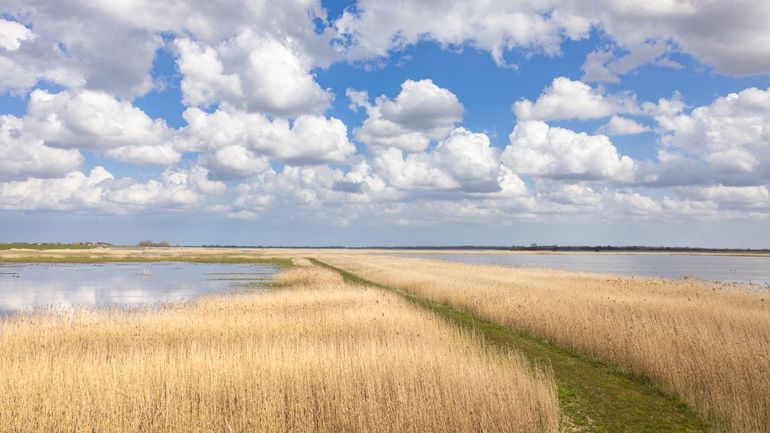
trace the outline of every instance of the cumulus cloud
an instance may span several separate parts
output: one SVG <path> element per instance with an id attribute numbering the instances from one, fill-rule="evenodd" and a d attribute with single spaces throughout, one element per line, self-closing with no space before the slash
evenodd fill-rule
<path id="1" fill-rule="evenodd" d="M 145 182 L 137 182 L 129 178 L 117 179 L 103 167 L 97 166 L 87 174 L 79 171 L 71 172 L 59 178 L 29 178 L 24 180 L 0 182 L 0 208 L 14 210 L 29 210 L 92 211 L 117 214 L 148 210 L 165 210 L 184 209 L 202 206 L 206 195 L 223 194 L 227 188 L 223 183 L 207 179 L 207 170 L 198 166 L 187 170 L 164 170 L 160 180 L 150 179 Z"/>
<path id="2" fill-rule="evenodd" d="M 23 25 L 17 22 L 0 18 L 0 47 L 8 51 L 13 51 L 18 50 L 22 43 L 23 42 L 31 39 L 35 36 L 33 32 Z"/>
<path id="3" fill-rule="evenodd" d="M 655 1 L 644 3 L 606 0 L 526 2 L 492 1 L 477 5 L 459 1 L 390 3 L 362 0 L 330 26 L 320 1 L 257 2 L 234 0 L 227 6 L 202 0 L 105 2 L 10 0 L 0 13 L 0 92 L 25 95 L 43 80 L 48 90 L 31 91 L 25 116 L 0 116 L 0 209 L 88 210 L 113 213 L 186 209 L 207 209 L 239 218 L 254 218 L 277 204 L 330 222 L 379 217 L 408 224 L 450 213 L 458 219 L 587 211 L 600 206 L 645 217 L 669 214 L 710 215 L 718 211 L 767 212 L 770 175 L 770 90 L 746 89 L 690 111 L 679 95 L 639 106 L 633 97 L 559 76 L 534 100 L 520 100 L 512 106 L 519 121 L 504 152 L 493 146 L 487 135 L 460 127 L 464 109 L 455 94 L 430 80 L 404 81 L 398 94 L 371 99 L 365 90 L 346 89 L 351 110 L 364 110 L 367 117 L 353 135 L 370 151 L 358 156 L 342 120 L 324 116 L 336 95 L 318 84 L 313 73 L 339 59 L 366 59 L 427 40 L 445 47 L 460 48 L 465 44 L 489 51 L 499 66 L 510 66 L 505 52 L 558 55 L 565 39 L 582 39 L 598 28 L 607 43 L 586 57 L 583 80 L 615 83 L 645 63 L 678 68 L 669 56 L 685 52 L 725 73 L 746 74 L 770 71 L 767 25 L 770 8 L 759 1 L 730 6 L 725 2 Z M 131 102 L 154 87 L 151 71 L 159 49 L 168 49 L 179 68 L 186 126 L 176 129 L 142 111 Z M 545 121 L 605 119 L 599 133 L 615 136 L 652 131 L 644 115 L 654 119 L 660 147 L 655 161 L 635 161 L 621 154 L 608 137 L 552 127 Z M 83 172 L 83 150 L 116 160 L 162 166 L 156 178 L 117 178 L 100 166 Z M 676 187 L 647 196 L 636 190 L 618 189 L 618 185 Z"/>
<path id="4" fill-rule="evenodd" d="M 403 191 L 452 191 L 458 194 L 456 200 L 476 193 L 487 195 L 491 198 L 505 190 L 506 194 L 520 192 L 523 183 L 515 174 L 500 166 L 499 150 L 491 146 L 489 138 L 486 134 L 472 132 L 464 128 L 456 128 L 430 152 L 405 153 L 394 146 L 377 150 L 372 158 L 373 171 L 380 175 L 389 184 Z"/>
<path id="5" fill-rule="evenodd" d="M 502 162 L 516 173 L 557 179 L 590 180 L 628 180 L 634 175 L 635 162 L 629 156 L 621 155 L 605 135 L 589 135 L 585 133 L 578 133 L 564 128 L 552 127 L 541 121 L 526 121 L 518 123 L 510 135 L 510 143 L 506 148 L 501 157 Z"/>
<path id="6" fill-rule="evenodd" d="M 173 42 L 179 56 L 177 62 L 180 71 L 183 75 L 181 86 L 184 103 L 190 106 L 207 106 L 222 99 L 238 98 L 243 96 L 240 79 L 237 74 L 223 74 L 224 68 L 217 51 L 210 47 L 201 45 L 189 39 L 181 38 Z"/>
<path id="7" fill-rule="evenodd" d="M 585 13 L 593 13 L 604 10 L 601 27 L 622 46 L 631 47 L 651 40 L 662 41 L 672 41 L 676 47 L 723 72 L 735 74 L 750 74 L 770 71 L 770 47 L 767 43 L 770 37 L 766 23 L 770 16 L 770 5 L 762 1 L 747 1 L 738 3 L 722 1 L 699 2 L 685 1 L 669 1 L 649 2 L 642 5 L 635 1 L 624 0 L 620 1 L 597 1 L 594 7 L 584 7 Z"/>
<path id="8" fill-rule="evenodd" d="M 736 186 L 762 185 L 770 181 L 770 89 L 749 88 L 740 92 L 717 98 L 711 104 L 694 108 L 688 113 L 683 112 L 681 106 L 674 104 L 673 109 L 659 109 L 655 116 L 661 130 L 663 147 L 658 151 L 658 164 L 647 167 L 640 175 L 643 182 L 660 185 L 719 183 Z M 659 106 L 671 108 L 671 103 L 662 102 Z"/>
<path id="9" fill-rule="evenodd" d="M 270 163 L 268 158 L 264 156 L 258 156 L 252 151 L 241 145 L 230 145 L 221 148 L 210 154 L 207 154 L 201 157 L 201 164 L 211 170 L 215 177 L 221 179 L 247 178 L 266 171 L 270 168 Z"/>
<path id="10" fill-rule="evenodd" d="M 612 136 L 633 135 L 649 131 L 651 130 L 647 126 L 643 125 L 632 119 L 616 115 L 613 115 L 607 123 L 601 127 L 599 131 L 608 135 Z"/>
<path id="11" fill-rule="evenodd" d="M 214 46 L 255 29 L 267 40 L 292 41 L 292 49 L 312 58 L 312 66 L 325 65 L 336 56 L 328 42 L 333 35 L 328 31 L 316 32 L 314 21 L 326 22 L 326 15 L 319 1 L 298 0 L 281 2 L 280 7 L 269 2 L 231 1 L 224 8 L 221 3 L 198 0 L 159 2 L 140 0 L 88 3 L 77 0 L 64 0 L 53 2 L 42 0 L 10 0 L 4 3 L 2 12 L 35 32 L 34 39 L 27 38 L 18 49 L 6 55 L 5 62 L 15 70 L 24 71 L 29 79 L 24 82 L 16 81 L 11 89 L 24 92 L 42 78 L 67 87 L 84 87 L 128 98 L 144 94 L 154 86 L 150 72 L 156 51 L 165 44 L 161 35 L 188 35 L 206 46 Z M 6 23 L 2 38 L 10 46 L 15 47 L 23 30 Z"/>
<path id="12" fill-rule="evenodd" d="M 379 152 L 373 158 L 372 162 L 377 172 L 381 174 L 389 184 L 403 190 L 420 189 L 439 189 L 446 190 L 459 188 L 460 184 L 448 173 L 435 165 L 429 154 L 424 153 L 404 154 L 399 148 L 389 147 Z"/>
<path id="13" fill-rule="evenodd" d="M 619 58 L 600 52 L 588 60 L 586 68 L 587 78 L 614 81 L 622 74 L 646 62 L 661 60 L 659 52 L 664 46 L 669 50 L 687 53 L 722 72 L 736 74 L 756 74 L 770 71 L 770 31 L 766 24 L 770 19 L 770 5 L 762 1 L 746 1 L 742 2 L 670 0 L 641 3 L 631 0 L 594 0 L 575 2 L 556 0 L 537 2 L 488 1 L 480 5 L 457 0 L 437 2 L 411 0 L 399 3 L 399 7 L 373 0 L 363 0 L 336 21 L 337 30 L 346 38 L 341 43 L 353 57 L 381 56 L 405 46 L 427 40 L 435 41 L 444 46 L 468 43 L 490 52 L 497 63 L 503 65 L 505 51 L 513 49 L 541 52 L 551 55 L 558 54 L 564 40 L 585 38 L 592 29 L 600 29 L 629 54 Z M 663 65 L 676 66 L 663 60 Z"/>
<path id="14" fill-rule="evenodd" d="M 170 165 L 180 160 L 181 154 L 175 150 L 170 140 L 172 133 L 163 120 L 154 120 L 128 102 L 118 100 L 104 93 L 91 91 L 49 93 L 43 90 L 35 90 L 30 96 L 25 122 L 26 131 L 43 139 L 49 146 L 68 149 L 88 149 L 103 153 L 116 159 L 145 164 Z"/>
<path id="15" fill-rule="evenodd" d="M 236 187 L 238 195 L 230 209 L 229 216 L 236 218 L 254 219 L 269 208 L 279 204 L 285 208 L 291 208 L 294 216 L 301 214 L 310 216 L 316 221 L 320 220 L 337 225 L 356 218 L 364 207 L 371 210 L 403 198 L 403 194 L 385 182 L 380 176 L 374 173 L 368 162 L 361 160 L 351 166 L 348 172 L 326 166 L 286 166 L 279 172 L 269 170 Z"/>
<path id="16" fill-rule="evenodd" d="M 480 4 L 457 1 L 427 2 L 414 0 L 403 2 L 398 6 L 373 0 L 362 0 L 357 3 L 355 10 L 347 10 L 335 23 L 338 31 L 349 40 L 346 46 L 350 56 L 359 58 L 369 56 L 384 56 L 391 50 L 396 49 L 425 40 L 434 40 L 443 45 L 458 45 L 468 42 L 479 48 L 490 51 L 498 64 L 505 66 L 504 51 L 514 48 L 522 48 L 554 54 L 559 52 L 562 38 L 580 39 L 586 37 L 591 25 L 591 20 L 567 10 L 557 10 L 550 14 L 551 5 L 526 2 L 493 1 Z"/>
<path id="17" fill-rule="evenodd" d="M 394 147 L 407 152 L 419 152 L 426 149 L 431 141 L 445 137 L 461 119 L 464 108 L 452 92 L 436 85 L 430 80 L 417 81 L 407 80 L 401 86 L 401 92 L 392 100 L 384 96 L 377 97 L 373 104 L 364 103 L 363 95 L 349 92 L 355 98 L 357 106 L 365 106 L 368 116 L 363 125 L 355 130 L 356 138 L 369 146 Z"/>
<path id="18" fill-rule="evenodd" d="M 446 139 L 439 143 L 433 153 L 438 165 L 442 167 L 454 178 L 464 191 L 473 192 L 493 192 L 501 189 L 498 183 L 499 167 L 499 151 L 490 146 L 490 141 L 487 135 L 482 133 L 474 133 L 463 128 L 456 128 Z"/>
<path id="19" fill-rule="evenodd" d="M 714 202 L 721 207 L 734 208 L 757 208 L 768 207 L 770 204 L 770 194 L 766 186 L 725 186 L 720 184 L 706 187 L 697 187 L 699 186 L 677 188 L 676 191 L 679 195 L 689 200 L 704 201 Z"/>
<path id="20" fill-rule="evenodd" d="M 152 80 L 149 72 L 155 52 L 161 45 L 161 39 L 153 31 L 125 23 L 118 17 L 108 17 L 82 4 L 72 1 L 53 2 L 12 0 L 5 6 L 4 11 L 33 29 L 36 37 L 23 43 L 15 50 L 6 54 L 6 60 L 14 69 L 25 72 L 28 82 L 18 81 L 6 87 L 19 92 L 26 91 L 39 80 L 46 80 L 70 88 L 86 86 L 90 89 L 104 91 L 126 97 L 132 97 L 146 92 L 152 88 Z"/>
<path id="21" fill-rule="evenodd" d="M 613 214 L 627 214 L 642 217 L 647 217 L 659 215 L 663 213 L 664 207 L 657 201 L 651 197 L 632 190 L 619 190 L 609 192 L 605 201 L 607 202 L 607 208 L 611 210 Z"/>
<path id="22" fill-rule="evenodd" d="M 206 106 L 222 101 L 245 110 L 289 116 L 305 113 L 321 113 L 327 108 L 332 98 L 332 94 L 318 85 L 310 72 L 315 61 L 293 44 L 287 44 L 270 37 L 256 35 L 250 31 L 245 31 L 233 38 L 221 42 L 216 48 L 184 38 L 175 40 L 179 68 L 183 75 L 182 83 L 183 101 L 190 105 Z"/>
<path id="23" fill-rule="evenodd" d="M 34 178 L 18 181 L 0 182 L 0 206 L 5 209 L 17 210 L 38 209 L 64 210 L 79 209 L 94 209 L 102 204 L 105 184 L 113 180 L 113 176 L 102 167 L 96 167 L 87 175 L 79 171 L 72 172 L 60 178 L 52 178 L 46 179 Z"/>
<path id="24" fill-rule="evenodd" d="M 582 120 L 606 117 L 618 113 L 639 111 L 636 102 L 631 96 L 623 94 L 619 95 L 607 95 L 579 81 L 574 81 L 564 77 L 557 77 L 553 81 L 534 102 L 525 99 L 514 103 L 512 108 L 519 121 L 534 120 L 556 120 L 577 119 Z"/>
<path id="25" fill-rule="evenodd" d="M 259 156 L 267 156 L 289 164 L 315 164 L 333 162 L 342 162 L 356 151 L 355 146 L 348 141 L 346 125 L 338 119 L 309 115 L 302 115 L 291 121 L 283 119 L 269 119 L 262 114 L 242 112 L 226 106 L 212 113 L 208 113 L 198 108 L 188 108 L 183 115 L 189 124 L 181 134 L 181 145 L 188 151 L 218 151 L 223 148 L 234 146 L 240 146 Z M 218 159 L 222 163 L 227 155 L 220 152 Z M 225 150 L 232 156 L 237 149 Z M 240 171 L 255 171 L 241 167 Z M 253 163 L 262 164 L 256 159 L 252 159 Z"/>
<path id="26" fill-rule="evenodd" d="M 558 211 L 583 210 L 594 210 L 601 207 L 603 200 L 602 195 L 594 190 L 590 185 L 580 184 L 567 184 L 560 182 L 547 179 L 539 179 L 537 185 L 538 197 L 548 205 L 558 205 Z"/>
<path id="27" fill-rule="evenodd" d="M 12 115 L 0 115 L 0 179 L 7 179 L 33 177 L 58 177 L 78 169 L 83 161 L 83 157 L 77 149 L 57 149 L 44 145 L 43 141 L 25 134 L 23 120 Z"/>
<path id="28" fill-rule="evenodd" d="M 655 41 L 651 43 L 644 43 L 627 47 L 628 54 L 621 56 L 616 55 L 615 50 L 609 49 L 598 50 L 588 54 L 584 63 L 581 67 L 584 73 L 582 80 L 587 81 L 599 81 L 613 83 L 620 83 L 620 76 L 632 71 L 643 65 L 652 63 L 661 66 L 677 69 L 682 68 L 680 64 L 665 56 L 671 49 L 665 42 Z"/>
<path id="29" fill-rule="evenodd" d="M 352 111 L 356 111 L 362 108 L 366 108 L 369 104 L 369 97 L 368 92 L 364 91 L 360 91 L 350 88 L 346 89 L 346 96 L 350 102 L 349 107 Z"/>
<path id="30" fill-rule="evenodd" d="M 199 167 L 194 167 L 189 170 L 169 169 L 163 172 L 160 181 L 151 179 L 143 183 L 137 183 L 127 179 L 116 182 L 106 191 L 103 206 L 111 210 L 120 212 L 126 209 L 134 210 L 139 209 L 183 209 L 203 205 L 205 195 L 225 193 L 226 187 L 223 182 L 208 180 L 207 175 L 207 170 Z"/>

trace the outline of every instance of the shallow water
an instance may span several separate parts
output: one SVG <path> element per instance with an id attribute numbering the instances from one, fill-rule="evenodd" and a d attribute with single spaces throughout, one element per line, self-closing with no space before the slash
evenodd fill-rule
<path id="1" fill-rule="evenodd" d="M 75 307 L 136 307 L 184 301 L 201 295 L 240 289 L 265 282 L 278 270 L 277 266 L 257 264 L 210 264 L 167 262 L 150 263 L 39 264 L 11 263 L 0 264 L 0 315 L 43 308 L 68 309 Z"/>
<path id="2" fill-rule="evenodd" d="M 408 256 L 437 259 L 474 264 L 488 264 L 525 267 L 539 267 L 581 272 L 592 272 L 642 276 L 672 278 L 691 277 L 711 281 L 746 283 L 762 286 L 770 286 L 770 257 L 699 255 L 648 254 L 571 254 L 567 253 L 553 254 L 525 253 L 503 254 L 404 254 Z"/>

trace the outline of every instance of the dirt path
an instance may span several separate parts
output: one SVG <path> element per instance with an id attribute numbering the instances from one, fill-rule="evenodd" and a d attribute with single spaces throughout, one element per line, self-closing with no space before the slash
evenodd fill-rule
<path id="1" fill-rule="evenodd" d="M 651 383 L 643 378 L 630 377 L 614 368 L 581 356 L 525 334 L 479 318 L 467 312 L 400 290 L 378 284 L 341 269 L 311 258 L 314 263 L 338 271 L 347 282 L 377 287 L 397 293 L 414 303 L 435 312 L 450 321 L 477 332 L 493 344 L 518 351 L 533 361 L 551 365 L 557 382 L 562 415 L 561 430 L 565 432 L 650 433 L 679 432 L 710 432 L 709 424 L 690 411 L 680 400 L 664 395 Z"/>

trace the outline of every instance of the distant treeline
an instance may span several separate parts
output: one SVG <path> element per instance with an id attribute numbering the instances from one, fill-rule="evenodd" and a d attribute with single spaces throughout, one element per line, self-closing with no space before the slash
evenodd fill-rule
<path id="1" fill-rule="evenodd" d="M 111 244 L 102 242 L 88 242 L 66 243 L 32 243 L 19 242 L 15 243 L 0 243 L 0 250 L 9 249 L 37 249 L 41 250 L 54 249 L 86 249 L 111 246 Z"/>
<path id="2" fill-rule="evenodd" d="M 151 240 L 143 240 L 138 243 L 138 246 L 143 247 L 170 247 L 170 243 L 166 241 L 156 242 L 155 242 Z"/>
<path id="3" fill-rule="evenodd" d="M 534 244 L 529 246 L 514 246 L 509 249 L 516 251 L 556 251 L 597 252 L 692 252 L 715 253 L 770 253 L 770 249 L 748 249 L 726 248 L 677 247 L 655 246 L 572 246 L 546 245 L 538 245 Z"/>
<path id="4" fill-rule="evenodd" d="M 511 250 L 511 247 L 491 246 L 365 246 L 353 247 L 337 245 L 335 246 L 283 246 L 261 245 L 257 246 L 249 245 L 202 245 L 202 247 L 209 248 L 243 248 L 266 249 L 373 249 L 396 250 Z"/>
<path id="5" fill-rule="evenodd" d="M 279 246 L 263 245 L 259 246 L 239 245 L 201 245 L 207 248 L 249 248 L 282 249 L 300 248 L 305 249 L 369 249 L 392 250 L 470 250 L 529 251 L 598 252 L 680 252 L 723 253 L 747 253 L 770 254 L 770 249 L 710 248 L 690 247 L 642 246 L 576 246 L 542 245 L 533 244 L 528 246 L 489 246 L 467 245 L 443 246 L 373 246 L 357 247 L 335 246 Z"/>

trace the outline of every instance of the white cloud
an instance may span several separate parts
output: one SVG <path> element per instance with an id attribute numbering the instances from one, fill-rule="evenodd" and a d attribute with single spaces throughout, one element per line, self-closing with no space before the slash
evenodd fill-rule
<path id="1" fill-rule="evenodd" d="M 274 194 L 276 193 L 275 182 L 276 173 L 272 169 L 261 174 L 250 182 L 240 184 L 236 189 L 238 194 L 233 203 L 233 210 L 230 211 L 230 216 L 236 218 L 241 218 L 252 219 L 256 218 L 257 214 L 263 211 L 272 205 L 274 201 Z"/>
<path id="2" fill-rule="evenodd" d="M 518 123 L 510 135 L 510 143 L 503 153 L 501 159 L 504 164 L 516 173 L 557 179 L 574 180 L 626 180 L 633 176 L 636 164 L 629 156 L 620 155 L 607 136 L 600 135 L 590 135 L 556 127 L 550 127 L 547 123 L 536 121 L 527 121 Z"/>
<path id="3" fill-rule="evenodd" d="M 463 128 L 457 128 L 444 140 L 440 142 L 432 154 L 437 161 L 437 165 L 442 167 L 459 183 L 463 190 L 471 192 L 492 192 L 501 190 L 498 183 L 499 165 L 499 151 L 491 147 L 489 139 L 484 133 L 473 133 Z"/>
<path id="4" fill-rule="evenodd" d="M 291 122 L 284 119 L 269 119 L 264 115 L 239 111 L 227 106 L 224 106 L 211 114 L 197 108 L 189 108 L 183 114 L 189 125 L 182 132 L 179 145 L 189 151 L 217 150 L 230 146 L 242 146 L 259 156 L 267 156 L 291 164 L 315 164 L 333 162 L 342 162 L 356 151 L 355 146 L 348 141 L 347 128 L 343 122 L 335 118 L 327 118 L 311 115 L 301 115 Z"/>
<path id="5" fill-rule="evenodd" d="M 595 210 L 601 206 L 603 198 L 599 193 L 595 192 L 591 186 L 582 184 L 566 184 L 561 182 L 541 179 L 537 182 L 539 198 L 551 204 L 555 204 L 560 206 L 559 211 L 564 211 L 575 210 L 567 208 L 583 208 L 590 211 Z"/>
<path id="6" fill-rule="evenodd" d="M 182 38 L 174 40 L 174 45 L 178 53 L 177 63 L 180 71 L 183 75 L 181 86 L 183 97 L 183 102 L 188 105 L 197 106 L 207 106 L 222 99 L 238 98 L 243 96 L 240 79 L 236 74 L 223 74 L 223 65 L 219 59 L 217 51 L 210 47 L 202 46 L 194 41 Z"/>
<path id="7" fill-rule="evenodd" d="M 436 166 L 431 156 L 425 153 L 404 154 L 401 150 L 395 147 L 389 147 L 378 152 L 372 159 L 372 163 L 377 173 L 381 174 L 390 185 L 403 190 L 422 189 L 433 189 L 448 190 L 460 188 L 460 184 L 447 172 Z"/>
<path id="8" fill-rule="evenodd" d="M 77 171 L 68 174 L 61 178 L 50 178 L 46 179 L 34 178 L 18 181 L 0 182 L 0 208 L 14 210 L 42 209 L 61 210 L 79 210 L 94 209 L 102 204 L 105 184 L 113 180 L 113 176 L 102 167 L 96 167 L 87 175 Z"/>
<path id="9" fill-rule="evenodd" d="M 577 2 L 558 0 L 531 2 L 499 0 L 479 4 L 455 0 L 436 2 L 410 0 L 399 3 L 399 7 L 374 0 L 365 0 L 358 3 L 355 10 L 346 12 L 336 23 L 340 32 L 351 40 L 344 43 L 352 57 L 382 56 L 391 51 L 427 40 L 435 41 L 442 45 L 459 45 L 467 43 L 490 52 L 498 64 L 505 64 L 504 52 L 514 48 L 557 55 L 564 40 L 585 38 L 592 28 L 602 29 L 620 47 L 630 51 L 629 55 L 619 59 L 608 56 L 590 59 L 589 65 L 602 66 L 599 70 L 587 70 L 588 78 L 614 81 L 618 75 L 648 61 L 661 59 L 655 51 L 666 45 L 669 50 L 685 52 L 723 72 L 737 74 L 754 74 L 770 72 L 770 31 L 766 23 L 770 21 L 770 4 L 764 1 L 712 1 L 664 0 L 641 3 L 633 0 L 592 0 Z"/>
<path id="10" fill-rule="evenodd" d="M 766 207 L 770 206 L 770 193 L 765 185 L 740 187 L 734 186 L 715 185 L 706 187 L 687 187 L 677 188 L 676 191 L 682 196 L 690 200 L 705 201 L 710 201 L 716 203 L 722 207 L 735 208 L 750 207 Z"/>
<path id="11" fill-rule="evenodd" d="M 268 158 L 262 156 L 258 156 L 242 145 L 230 145 L 221 148 L 211 154 L 206 155 L 201 158 L 201 163 L 212 171 L 215 177 L 223 179 L 242 178 L 248 178 L 266 171 L 271 167 Z"/>
<path id="12" fill-rule="evenodd" d="M 482 133 L 474 133 L 463 128 L 456 128 L 430 152 L 406 153 L 395 147 L 390 147 L 377 150 L 372 158 L 372 163 L 375 173 L 380 174 L 387 183 L 403 191 L 453 191 L 458 193 L 454 199 L 460 199 L 469 194 L 500 194 L 504 183 L 508 193 L 520 190 L 520 179 L 500 166 L 499 151 L 491 146 L 488 136 Z"/>
<path id="13" fill-rule="evenodd" d="M 643 125 L 632 119 L 620 116 L 613 115 L 607 123 L 601 127 L 599 131 L 608 135 L 612 136 L 633 135 L 649 131 L 651 130 L 647 126 Z"/>
<path id="14" fill-rule="evenodd" d="M 23 119 L 8 115 L 0 115 L 0 179 L 34 177 L 58 177 L 78 169 L 84 158 L 77 149 L 62 149 L 52 148 L 44 145 L 42 140 L 31 137 L 24 133 Z"/>
<path id="15" fill-rule="evenodd" d="M 620 83 L 620 76 L 632 71 L 643 65 L 653 63 L 665 67 L 677 69 L 681 68 L 680 64 L 670 59 L 665 57 L 670 48 L 665 42 L 655 41 L 651 43 L 644 43 L 628 47 L 628 54 L 620 57 L 616 56 L 612 49 L 606 49 L 598 50 L 588 54 L 582 68 L 584 74 L 581 79 L 585 81 L 600 81 L 612 83 Z"/>
<path id="16" fill-rule="evenodd" d="M 324 111 L 327 107 L 332 97 L 330 93 L 320 88 L 309 71 L 312 64 L 312 60 L 273 39 L 265 38 L 247 41 L 250 51 L 248 57 L 248 68 L 245 73 L 249 98 L 248 106 L 256 110 L 282 114 L 309 113 L 316 113 Z"/>
<path id="17" fill-rule="evenodd" d="M 280 203 L 284 209 L 292 209 L 291 213 L 293 217 L 302 214 L 309 216 L 316 221 L 320 220 L 337 225 L 358 215 L 360 207 L 372 208 L 392 201 L 402 196 L 394 188 L 387 186 L 379 176 L 373 173 L 367 162 L 361 161 L 352 165 L 348 172 L 326 166 L 307 166 L 303 167 L 287 166 L 279 173 L 270 170 L 259 175 L 252 180 L 237 186 L 238 195 L 230 211 L 230 216 L 236 218 L 255 218 L 267 209 Z"/>
<path id="18" fill-rule="evenodd" d="M 360 91 L 350 88 L 346 89 L 346 97 L 349 99 L 350 103 L 349 107 L 352 111 L 356 111 L 361 108 L 365 108 L 369 106 L 369 97 L 368 92 L 364 91 Z"/>
<path id="19" fill-rule="evenodd" d="M 584 13 L 590 14 L 602 11 L 601 27 L 623 46 L 630 47 L 652 40 L 659 41 L 672 41 L 675 46 L 722 72 L 738 74 L 760 73 L 770 71 L 770 32 L 766 24 L 770 18 L 770 4 L 763 1 L 745 1 L 741 2 L 715 1 L 665 0 L 641 4 L 631 0 L 611 1 L 596 1 L 594 7 L 583 7 Z"/>
<path id="20" fill-rule="evenodd" d="M 131 97 L 145 93 L 152 88 L 152 79 L 149 72 L 155 52 L 161 45 L 161 39 L 153 31 L 127 24 L 117 17 L 106 17 L 86 5 L 67 0 L 51 3 L 40 0 L 20 1 L 11 0 L 4 11 L 34 30 L 35 38 L 24 42 L 15 50 L 6 54 L 6 58 L 18 70 L 28 75 L 27 83 L 17 82 L 10 89 L 19 92 L 25 91 L 39 80 L 43 79 L 71 88 L 86 86 L 90 89 L 102 91 L 126 97 Z"/>
<path id="21" fill-rule="evenodd" d="M 640 174 L 643 182 L 661 185 L 722 183 L 726 185 L 745 186 L 762 185 L 770 181 L 770 89 L 749 88 L 739 93 L 734 93 L 718 98 L 708 105 L 694 108 L 688 113 L 682 112 L 680 105 L 668 110 L 658 110 L 655 117 L 661 129 L 663 146 L 658 152 L 658 164 L 648 167 Z"/>
<path id="22" fill-rule="evenodd" d="M 607 198 L 608 206 L 612 211 L 613 214 L 628 214 L 643 217 L 657 216 L 663 213 L 663 205 L 651 197 L 647 196 L 635 191 L 621 190 L 619 191 L 613 191 L 609 193 Z"/>
<path id="23" fill-rule="evenodd" d="M 519 121 L 534 120 L 550 120 L 573 119 L 583 120 L 600 118 L 623 112 L 636 112 L 638 108 L 633 98 L 627 95 L 606 95 L 584 83 L 577 81 L 573 81 L 565 77 L 556 77 L 550 86 L 546 88 L 536 101 L 523 100 L 515 102 L 512 108 Z"/>
<path id="24" fill-rule="evenodd" d="M 321 113 L 327 108 L 333 95 L 319 86 L 310 72 L 314 62 L 311 57 L 302 52 L 302 48 L 288 42 L 281 42 L 271 37 L 260 36 L 246 30 L 234 38 L 223 41 L 214 48 L 188 39 L 177 39 L 174 44 L 179 55 L 178 64 L 183 76 L 182 83 L 183 99 L 187 104 L 207 106 L 213 103 L 223 101 L 241 109 L 285 116 L 293 116 L 305 113 Z"/>
<path id="25" fill-rule="evenodd" d="M 23 42 L 34 38 L 34 34 L 25 26 L 17 22 L 0 18 L 0 47 L 8 51 L 13 51 L 18 50 L 22 43 Z"/>
<path id="26" fill-rule="evenodd" d="M 145 182 L 137 182 L 129 178 L 117 179 L 103 167 L 97 166 L 87 174 L 77 171 L 69 173 L 59 178 L 32 178 L 16 181 L 0 182 L 0 208 L 12 210 L 51 210 L 92 211 L 115 214 L 127 213 L 148 210 L 165 210 L 186 209 L 203 206 L 207 195 L 222 195 L 226 190 L 224 183 L 207 179 L 207 170 L 200 167 L 193 167 L 189 170 L 165 170 L 159 180 L 151 179 Z"/>
<path id="27" fill-rule="evenodd" d="M 462 118 L 463 107 L 451 91 L 437 86 L 430 80 L 417 81 L 407 80 L 401 86 L 401 91 L 393 101 L 384 96 L 377 97 L 373 105 L 366 104 L 368 116 L 363 125 L 355 130 L 356 138 L 369 146 L 394 147 L 409 152 L 419 152 L 425 150 L 432 140 L 444 138 Z M 356 95 L 358 106 L 364 105 L 360 95 Z"/>
<path id="28" fill-rule="evenodd" d="M 458 1 L 427 2 L 414 0 L 402 2 L 396 8 L 392 4 L 371 0 L 363 0 L 357 3 L 355 11 L 346 11 L 336 23 L 339 32 L 352 40 L 348 45 L 349 55 L 358 58 L 370 56 L 383 56 L 393 49 L 397 49 L 426 40 L 434 40 L 443 45 L 458 45 L 469 42 L 477 47 L 491 52 L 496 62 L 501 65 L 507 64 L 502 54 L 509 48 L 522 48 L 554 54 L 559 52 L 562 38 L 580 39 L 587 36 L 591 20 L 569 11 L 557 10 L 550 14 L 546 14 L 551 8 L 550 4 L 538 4 L 527 2 L 491 1 L 480 4 Z"/>
<path id="29" fill-rule="evenodd" d="M 181 154 L 173 148 L 170 139 L 173 132 L 168 128 L 163 120 L 154 120 L 128 102 L 117 100 L 110 96 L 101 92 L 83 91 L 72 93 L 65 91 L 54 94 L 41 90 L 37 90 L 31 93 L 25 121 L 25 128 L 27 132 L 44 140 L 47 145 L 67 149 L 89 149 L 101 152 L 113 158 L 145 164 L 170 165 L 180 160 Z"/>
<path id="30" fill-rule="evenodd" d="M 26 83 L 16 82 L 13 90 L 22 92 L 30 88 L 39 79 L 47 79 L 68 87 L 84 87 L 127 98 L 144 94 L 153 87 L 150 71 L 156 51 L 165 44 L 160 34 L 189 37 L 207 46 L 214 46 L 255 29 L 264 38 L 291 42 L 293 50 L 312 58 L 312 66 L 326 66 L 334 56 L 334 51 L 327 45 L 332 36 L 331 31 L 315 32 L 314 20 L 327 21 L 319 1 L 309 0 L 283 1 L 279 4 L 241 0 L 229 1 L 225 4 L 200 0 L 157 2 L 145 0 L 132 0 L 105 2 L 85 2 L 78 0 L 9 0 L 4 3 L 2 12 L 35 31 L 35 38 L 24 42 L 7 59 L 17 70 L 26 72 L 30 78 Z M 9 46 L 17 45 L 11 38 Z"/>

